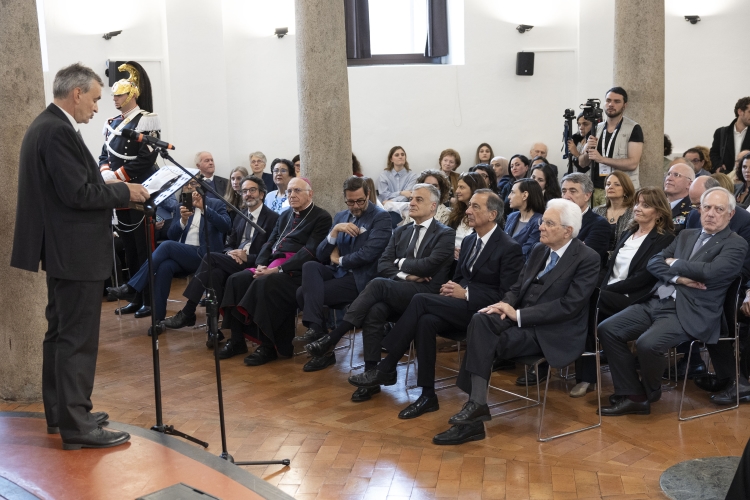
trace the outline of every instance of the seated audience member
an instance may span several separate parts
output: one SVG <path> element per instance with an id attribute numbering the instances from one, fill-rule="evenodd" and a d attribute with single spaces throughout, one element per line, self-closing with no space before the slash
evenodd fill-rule
<path id="1" fill-rule="evenodd" d="M 409 348 L 411 341 L 416 343 L 418 367 L 418 384 L 423 390 L 418 400 L 399 413 L 399 419 L 409 419 L 440 409 L 435 391 L 436 335 L 465 331 L 473 315 L 480 309 L 500 300 L 516 281 L 523 264 L 522 248 L 498 227 L 497 220 L 501 217 L 502 207 L 500 198 L 488 189 L 480 189 L 472 196 L 467 213 L 469 223 L 474 229 L 474 233 L 464 239 L 453 280 L 443 285 L 439 294 L 421 293 L 414 295 L 404 313 L 383 341 L 389 355 L 374 368 L 349 378 L 349 382 L 356 387 L 368 389 L 382 385 L 393 385 L 397 380 L 396 368 L 399 361 Z"/>
<path id="2" fill-rule="evenodd" d="M 302 268 L 305 263 L 314 259 L 318 246 L 328 233 L 332 220 L 327 212 L 314 204 L 312 187 L 306 179 L 294 177 L 289 183 L 287 190 L 290 207 L 281 214 L 274 228 L 255 261 L 256 266 L 248 271 L 241 271 L 230 276 L 227 281 L 221 307 L 223 314 L 222 328 L 229 328 L 233 338 L 240 339 L 253 323 L 257 326 L 257 334 L 260 345 L 256 351 L 245 358 L 244 363 L 249 366 L 258 366 L 281 357 L 292 356 L 296 308 L 296 291 L 302 280 Z"/>
<path id="3" fill-rule="evenodd" d="M 497 179 L 493 168 L 488 164 L 478 164 L 470 168 L 468 172 L 475 172 L 482 176 L 485 182 L 490 190 L 497 194 Z"/>
<path id="4" fill-rule="evenodd" d="M 301 175 L 301 166 L 300 155 L 298 154 L 293 157 L 292 162 L 294 166 L 295 172 L 295 177 L 300 177 Z"/>
<path id="5" fill-rule="evenodd" d="M 498 193 L 499 195 L 504 192 L 507 185 L 513 181 L 512 177 L 509 172 L 508 164 L 508 160 L 500 155 L 492 159 L 490 164 L 495 172 L 497 181 Z M 505 202 L 504 198 L 501 199 Z"/>
<path id="6" fill-rule="evenodd" d="M 602 415 L 650 414 L 650 403 L 661 398 L 661 381 L 668 349 L 694 339 L 714 345 L 719 338 L 722 313 L 728 287 L 739 274 L 748 249 L 748 243 L 729 228 L 729 223 L 735 209 L 735 201 L 732 194 L 720 187 L 707 190 L 701 198 L 701 214 L 702 230 L 690 229 L 681 231 L 670 245 L 650 260 L 647 269 L 659 280 L 643 301 L 632 305 L 601 323 L 598 332 L 609 365 L 615 392 L 610 399 L 611 406 L 602 407 Z M 628 343 L 635 340 L 636 354 L 632 353 Z"/>
<path id="7" fill-rule="evenodd" d="M 533 167 L 531 173 L 531 178 L 538 182 L 543 192 L 543 198 L 545 203 L 552 199 L 561 198 L 561 188 L 556 174 L 552 170 L 549 165 L 538 165 Z"/>
<path id="8" fill-rule="evenodd" d="M 440 191 L 440 203 L 437 208 L 435 218 L 440 222 L 447 225 L 451 210 L 446 206 L 451 190 L 448 179 L 443 172 L 429 169 L 421 173 L 417 180 L 417 184 L 427 183 L 434 186 Z M 399 225 L 406 225 L 414 222 L 408 214 Z"/>
<path id="9" fill-rule="evenodd" d="M 599 312 L 599 322 L 617 313 L 648 295 L 657 280 L 646 268 L 650 258 L 668 246 L 674 239 L 672 216 L 669 204 L 662 190 L 654 187 L 646 187 L 639 190 L 634 197 L 637 201 L 633 209 L 633 216 L 613 251 L 603 275 L 603 280 L 600 285 Z M 576 362 L 576 384 L 570 392 L 570 397 L 582 397 L 596 382 L 596 365 L 594 357 L 581 357 Z M 587 340 L 587 350 L 591 351 L 595 349 L 592 331 Z"/>
<path id="10" fill-rule="evenodd" d="M 377 197 L 377 194 L 374 181 L 369 177 L 363 177 L 363 179 L 367 185 L 369 190 L 368 198 L 370 202 L 378 206 L 379 208 L 384 209 L 383 205 Z"/>
<path id="11" fill-rule="evenodd" d="M 703 169 L 710 173 L 708 174 L 714 173 L 714 169 L 710 159 L 710 151 L 708 147 L 702 146 L 694 146 L 693 150 L 694 149 L 700 151 L 703 155 Z M 726 174 L 726 172 L 723 173 Z"/>
<path id="12" fill-rule="evenodd" d="M 229 182 L 226 178 L 215 175 L 215 167 L 214 160 L 210 152 L 203 151 L 195 154 L 195 160 L 196 166 L 199 170 L 205 182 L 216 191 L 219 193 L 225 193 L 228 188 Z M 208 198 L 218 198 L 212 193 L 207 191 L 206 196 Z"/>
<path id="13" fill-rule="evenodd" d="M 453 204 L 455 201 L 455 189 L 458 183 L 459 175 L 456 171 L 461 163 L 461 158 L 459 153 L 453 149 L 448 148 L 442 151 L 439 157 L 439 165 L 440 169 L 445 175 L 449 181 L 450 187 L 449 199 Z"/>
<path id="14" fill-rule="evenodd" d="M 736 177 L 740 182 L 737 188 L 735 188 L 736 197 L 738 205 L 744 208 L 750 207 L 750 154 L 747 154 L 740 159 L 736 171 Z"/>
<path id="15" fill-rule="evenodd" d="M 750 135 L 745 131 L 750 124 L 750 97 L 743 97 L 738 100 L 734 107 L 735 119 L 727 126 L 716 129 L 710 151 L 710 159 L 715 171 L 722 172 L 729 172 L 733 167 L 733 160 L 736 159 L 740 151 L 750 149 Z M 737 177 L 740 178 L 739 171 Z"/>
<path id="16" fill-rule="evenodd" d="M 264 171 L 267 161 L 266 157 L 260 150 L 249 154 L 251 171 L 253 175 L 262 179 L 266 185 L 267 193 L 273 192 L 276 188 L 273 179 L 273 175 Z"/>
<path id="17" fill-rule="evenodd" d="M 548 147 L 544 143 L 538 142 L 532 145 L 529 152 L 529 157 L 531 158 L 540 157 L 546 160 L 548 152 Z"/>
<path id="18" fill-rule="evenodd" d="M 505 191 L 498 193 L 504 201 L 504 216 L 507 218 L 511 210 L 508 204 L 508 194 L 514 182 L 521 179 L 530 177 L 530 164 L 528 158 L 522 155 L 515 155 L 511 157 L 509 164 L 512 179 L 506 187 Z"/>
<path id="19" fill-rule="evenodd" d="M 598 280 L 600 256 L 575 237 L 582 225 L 582 213 L 575 204 L 563 199 L 549 201 L 542 220 L 540 244 L 534 247 L 516 282 L 500 301 L 482 309 L 472 317 L 468 328 L 467 349 L 456 385 L 470 396 L 461 411 L 449 419 L 450 429 L 435 436 L 432 443 L 440 445 L 458 444 L 485 438 L 483 422 L 491 419 L 487 401 L 487 393 L 494 357 L 506 359 L 529 355 L 544 355 L 553 366 L 560 367 L 569 365 L 583 352 L 588 329 L 589 302 Z"/>
<path id="20" fill-rule="evenodd" d="M 670 167 L 664 182 L 664 191 L 671 205 L 676 235 L 685 227 L 686 217 L 692 209 L 689 194 L 689 189 L 691 184 L 695 177 L 693 169 L 685 163 L 676 163 Z"/>
<path id="21" fill-rule="evenodd" d="M 719 186 L 724 188 L 731 192 L 733 192 L 735 186 L 729 176 L 721 172 L 717 172 L 710 175 L 710 177 L 717 181 Z M 692 196 L 691 199 L 692 202 Z"/>
<path id="22" fill-rule="evenodd" d="M 273 181 L 277 188 L 268 192 L 264 202 L 271 210 L 279 214 L 289 208 L 289 203 L 287 193 L 287 187 L 291 179 L 297 175 L 293 165 L 289 160 L 276 158 L 271 164 L 271 168 L 273 175 Z"/>
<path id="23" fill-rule="evenodd" d="M 418 173 L 410 171 L 405 151 L 401 146 L 395 146 L 389 151 L 386 169 L 380 174 L 377 184 L 378 188 L 378 197 L 383 204 L 386 210 L 399 213 L 403 216 L 409 205 L 409 197 L 418 176 Z"/>
<path id="24" fill-rule="evenodd" d="M 296 293 L 297 302 L 302 313 L 302 322 L 308 329 L 298 340 L 307 343 L 313 342 L 327 333 L 327 320 L 323 312 L 324 306 L 342 306 L 351 302 L 377 274 L 377 263 L 391 237 L 391 218 L 386 211 L 369 202 L 369 188 L 362 178 L 352 176 L 344 182 L 343 189 L 344 198 L 348 209 L 336 214 L 329 234 L 319 245 L 316 253 L 317 261 L 306 262 L 302 269 L 302 282 Z M 331 352 L 324 357 L 314 358 L 303 367 L 304 371 L 317 371 L 335 363 L 335 354 Z"/>
<path id="25" fill-rule="evenodd" d="M 455 193 L 456 199 L 450 214 L 447 225 L 455 230 L 454 258 L 457 259 L 460 249 L 462 240 L 472 231 L 468 225 L 468 221 L 465 214 L 469 201 L 477 189 L 482 189 L 487 188 L 485 181 L 478 173 L 463 173 L 460 177 Z"/>
<path id="26" fill-rule="evenodd" d="M 683 156 L 688 163 L 688 164 L 692 166 L 694 170 L 695 177 L 704 176 L 710 175 L 710 171 L 705 168 L 706 164 L 704 153 L 700 149 L 694 148 L 690 148 L 683 153 Z"/>
<path id="27" fill-rule="evenodd" d="M 223 251 L 211 251 L 212 272 L 210 283 L 214 290 L 217 304 L 221 304 L 223 297 L 225 284 L 230 275 L 254 266 L 257 255 L 271 233 L 279 216 L 264 205 L 263 201 L 266 194 L 266 187 L 262 179 L 255 176 L 246 176 L 241 182 L 241 194 L 243 201 L 242 212 L 267 232 L 263 235 L 241 217 L 235 217 L 232 228 Z M 209 285 L 209 280 L 206 256 L 183 293 L 187 300 L 186 304 L 176 315 L 166 319 L 162 324 L 165 328 L 176 329 L 194 325 L 196 321 L 195 313 L 199 302 Z M 231 350 L 239 344 L 233 346 L 228 344 L 220 352 L 220 357 L 225 350 Z M 212 348 L 214 339 L 209 337 L 207 344 Z M 244 338 L 241 343 L 244 347 Z"/>
<path id="28" fill-rule="evenodd" d="M 608 251 L 612 251 L 625 230 L 630 224 L 633 213 L 633 206 L 635 202 L 635 190 L 629 176 L 625 173 L 621 171 L 613 171 L 607 178 L 605 182 L 605 204 L 594 208 L 594 213 L 600 215 L 606 219 L 610 225 L 611 231 L 611 237 L 609 242 Z"/>
<path id="29" fill-rule="evenodd" d="M 314 357 L 322 356 L 334 347 L 346 333 L 354 327 L 362 327 L 363 349 L 366 371 L 374 368 L 381 359 L 381 346 L 385 324 L 398 318 L 406 309 L 412 297 L 418 293 L 438 293 L 441 287 L 450 277 L 450 269 L 453 262 L 453 252 L 454 230 L 438 222 L 435 218 L 436 208 L 440 200 L 438 190 L 432 185 L 416 184 L 411 197 L 409 213 L 415 224 L 397 227 L 378 263 L 378 278 L 373 279 L 350 305 L 343 319 L 334 330 L 304 348 Z M 358 402 L 370 399 L 371 395 L 380 391 L 378 386 L 372 390 L 364 389 L 355 391 L 351 400 Z"/>
<path id="30" fill-rule="evenodd" d="M 664 156 L 663 165 L 664 175 L 666 175 L 670 166 L 671 160 L 668 156 L 672 155 L 673 150 L 673 146 L 669 135 L 664 134 Z"/>
<path id="31" fill-rule="evenodd" d="M 223 234 L 229 232 L 231 223 L 223 201 L 206 197 L 206 207 L 203 206 L 203 199 L 195 190 L 198 185 L 196 181 L 192 180 L 183 188 L 183 192 L 192 192 L 192 211 L 184 206 L 180 206 L 180 221 L 172 223 L 169 230 L 169 240 L 161 243 L 153 253 L 152 260 L 154 279 L 153 301 L 155 309 L 152 313 L 158 323 L 166 317 L 166 305 L 170 290 L 173 276 L 177 273 L 193 273 L 198 269 L 207 250 L 207 243 L 203 226 L 208 223 L 208 234 L 210 247 L 217 249 L 224 248 Z M 118 287 L 108 288 L 108 292 L 121 299 L 129 298 L 142 291 L 149 285 L 149 271 L 148 262 L 145 262 L 129 282 Z"/>
<path id="32" fill-rule="evenodd" d="M 744 190 L 745 185 L 744 182 L 744 176 L 741 175 L 741 161 L 746 155 L 750 154 L 750 150 L 742 150 L 737 156 L 735 160 L 734 167 L 729 171 L 725 172 L 734 183 L 735 185 L 735 196 L 737 199 L 738 190 L 741 186 Z"/>
<path id="33" fill-rule="evenodd" d="M 475 157 L 474 164 L 489 164 L 491 159 L 495 156 L 491 146 L 487 143 L 482 143 L 478 146 Z"/>
<path id="34" fill-rule="evenodd" d="M 532 179 L 523 179 L 515 182 L 508 196 L 510 206 L 514 211 L 510 213 L 505 225 L 505 232 L 521 245 L 524 258 L 528 257 L 534 245 L 539 242 L 540 234 L 539 226 L 545 207 L 545 202 L 543 198 L 540 185 Z"/>
<path id="35" fill-rule="evenodd" d="M 248 170 L 241 166 L 237 166 L 231 172 L 229 178 L 230 183 L 228 184 L 224 194 L 224 199 L 228 202 L 235 208 L 239 210 L 243 209 L 243 198 L 240 192 L 242 180 L 248 176 Z M 228 213 L 232 222 L 234 222 L 236 211 L 234 210 L 228 209 Z"/>
<path id="36" fill-rule="evenodd" d="M 352 175 L 359 177 L 363 177 L 363 175 L 361 165 L 359 161 L 354 153 L 352 153 Z"/>

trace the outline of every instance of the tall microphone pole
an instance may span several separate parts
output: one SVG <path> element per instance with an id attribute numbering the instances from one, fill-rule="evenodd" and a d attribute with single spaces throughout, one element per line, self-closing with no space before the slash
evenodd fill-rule
<path id="1" fill-rule="evenodd" d="M 212 261 L 208 228 L 208 219 L 204 217 L 204 236 L 206 243 L 206 257 L 208 281 L 206 289 L 207 294 L 205 302 L 207 319 L 206 323 L 210 334 L 214 340 L 214 354 L 221 436 L 222 452 L 219 457 L 232 463 L 243 466 L 260 465 L 290 465 L 290 459 L 263 461 L 245 461 L 235 462 L 234 458 L 228 453 L 226 441 L 226 432 L 224 412 L 222 380 L 221 374 L 220 361 L 218 354 L 218 312 L 219 304 L 217 303 L 212 281 Z M 168 149 L 175 149 L 170 144 L 168 148 L 151 141 L 152 145 L 164 159 L 177 167 L 196 181 L 201 187 L 199 193 L 202 199 L 204 214 L 206 210 L 206 193 L 212 193 L 216 198 L 227 206 L 232 206 L 218 192 L 201 178 L 193 175 L 185 168 L 175 161 L 168 153 Z M 236 214 L 244 219 L 263 235 L 267 232 L 248 217 L 241 210 L 235 210 Z"/>

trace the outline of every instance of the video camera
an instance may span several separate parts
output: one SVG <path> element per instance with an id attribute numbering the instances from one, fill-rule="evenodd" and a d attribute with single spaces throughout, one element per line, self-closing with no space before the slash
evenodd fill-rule
<path id="1" fill-rule="evenodd" d="M 602 122 L 603 111 L 600 105 L 601 101 L 598 99 L 588 99 L 585 104 L 580 105 L 580 109 L 582 110 L 582 117 L 588 121 L 592 122 L 592 130 L 595 129 L 596 125 Z M 565 110 L 567 112 L 573 110 Z"/>

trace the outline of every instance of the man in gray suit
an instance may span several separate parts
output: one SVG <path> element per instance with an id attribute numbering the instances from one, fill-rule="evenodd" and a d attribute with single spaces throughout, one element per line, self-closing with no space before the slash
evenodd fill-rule
<path id="1" fill-rule="evenodd" d="M 602 408 L 602 415 L 650 414 L 650 403 L 661 398 L 661 380 L 666 361 L 664 355 L 671 347 L 694 339 L 713 344 L 719 338 L 722 311 L 728 287 L 741 271 L 748 245 L 742 237 L 733 232 L 729 226 L 736 204 L 733 195 L 719 186 L 706 190 L 701 197 L 701 222 L 703 229 L 686 229 L 665 249 L 649 260 L 648 269 L 659 280 L 645 302 L 634 304 L 603 322 L 599 327 L 599 335 L 610 366 L 615 393 L 610 399 L 611 406 Z M 636 341 L 636 356 L 632 354 L 628 346 L 628 341 Z M 636 358 L 640 366 L 640 379 L 637 372 Z"/>
<path id="2" fill-rule="evenodd" d="M 487 389 L 495 356 L 505 359 L 528 355 L 543 354 L 553 367 L 568 366 L 584 351 L 588 327 L 589 302 L 598 280 L 600 255 L 576 238 L 582 224 L 582 212 L 575 203 L 562 199 L 549 200 L 540 225 L 540 244 L 535 245 L 516 282 L 499 302 L 482 309 L 473 316 L 468 328 L 467 350 L 456 385 L 470 395 L 460 412 L 449 419 L 452 428 L 433 437 L 433 443 L 440 445 L 458 444 L 485 438 L 484 422 L 491 419 L 487 401 Z"/>

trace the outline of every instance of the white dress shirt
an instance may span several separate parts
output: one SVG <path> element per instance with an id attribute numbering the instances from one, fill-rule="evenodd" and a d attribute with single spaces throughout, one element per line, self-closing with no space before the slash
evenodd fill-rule
<path id="1" fill-rule="evenodd" d="M 73 116 L 69 114 L 66 110 L 59 106 L 59 105 L 55 104 L 65 115 L 77 133 L 78 131 L 79 133 L 79 127 Z"/>
<path id="2" fill-rule="evenodd" d="M 202 213 L 200 209 L 195 208 L 194 213 L 192 217 L 191 225 L 186 236 L 185 240 L 185 244 L 198 247 L 200 244 L 200 225 L 201 217 Z M 182 219 L 180 219 L 180 225 L 183 230 L 185 229 L 186 225 L 182 223 Z"/>
<path id="3" fill-rule="evenodd" d="M 736 123 L 733 129 L 734 137 L 734 145 L 735 153 L 734 157 L 737 158 L 742 149 L 742 144 L 747 133 L 748 127 L 745 127 L 742 132 L 737 132 Z"/>
<path id="4" fill-rule="evenodd" d="M 624 280 L 628 277 L 629 269 L 631 262 L 647 235 L 644 235 L 637 239 L 635 239 L 635 233 L 631 237 L 626 240 L 618 252 L 613 268 L 611 276 L 608 281 L 608 285 Z"/>
<path id="5" fill-rule="evenodd" d="M 556 266 L 559 265 L 561 259 L 562 259 L 563 255 L 570 245 L 572 241 L 572 238 L 570 241 L 558 249 L 553 251 L 558 255 L 558 260 Z M 520 309 L 516 309 L 517 320 L 518 326 L 520 327 L 522 326 L 521 322 L 521 318 Z M 551 251 L 550 256 L 546 259 L 544 267 L 541 269 L 545 269 L 551 260 Z"/>

